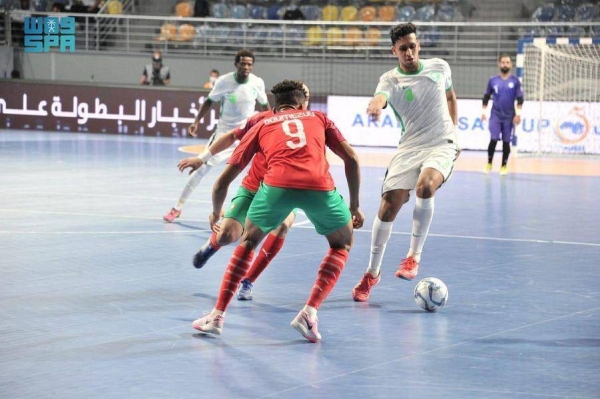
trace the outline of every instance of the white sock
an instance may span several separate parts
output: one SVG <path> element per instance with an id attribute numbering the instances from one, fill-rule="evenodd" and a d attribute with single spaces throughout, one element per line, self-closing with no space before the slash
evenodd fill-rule
<path id="1" fill-rule="evenodd" d="M 416 197 L 415 205 L 413 213 L 413 222 L 412 233 L 410 243 L 410 249 L 406 257 L 414 257 L 415 261 L 420 262 L 421 254 L 433 217 L 434 211 L 434 197 L 424 199 Z"/>
<path id="2" fill-rule="evenodd" d="M 374 221 L 372 231 L 371 246 L 369 264 L 367 271 L 369 273 L 374 277 L 379 276 L 380 268 L 385 251 L 387 243 L 388 242 L 392 232 L 393 222 L 383 222 L 377 216 Z"/>
<path id="3" fill-rule="evenodd" d="M 317 315 L 317 309 L 313 307 L 306 305 L 305 305 L 302 310 L 306 312 L 311 319 L 314 319 Z"/>
<path id="4" fill-rule="evenodd" d="M 204 164 L 191 174 L 182 192 L 175 208 L 175 209 L 180 210 L 182 209 L 186 201 L 192 193 L 196 188 L 203 177 L 207 174 L 211 167 L 206 164 Z"/>

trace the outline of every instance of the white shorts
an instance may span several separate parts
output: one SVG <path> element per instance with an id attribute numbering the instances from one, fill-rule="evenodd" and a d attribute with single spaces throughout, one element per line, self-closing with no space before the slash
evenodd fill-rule
<path id="1" fill-rule="evenodd" d="M 418 150 L 408 149 L 399 149 L 391 161 L 385 176 L 382 188 L 382 194 L 396 189 L 410 190 L 414 189 L 418 180 L 419 176 L 423 169 L 428 168 L 432 168 L 438 170 L 443 176 L 445 182 L 450 178 L 456 158 L 458 154 L 458 148 L 456 144 L 448 143 L 431 148 Z"/>
<path id="2" fill-rule="evenodd" d="M 215 166 L 222 163 L 228 161 L 238 144 L 237 140 L 236 142 L 226 149 L 213 156 L 206 162 L 208 166 Z M 234 128 L 230 128 L 217 126 L 214 133 L 210 137 L 206 146 L 207 149 L 213 142 L 224 134 L 233 129 Z"/>

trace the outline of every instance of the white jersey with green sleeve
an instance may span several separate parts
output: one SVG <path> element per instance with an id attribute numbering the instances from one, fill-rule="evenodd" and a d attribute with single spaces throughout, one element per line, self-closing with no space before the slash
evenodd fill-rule
<path id="1" fill-rule="evenodd" d="M 438 58 L 420 60 L 419 69 L 412 73 L 404 72 L 398 67 L 382 75 L 375 94 L 383 94 L 392 108 L 402 127 L 399 148 L 413 149 L 426 148 L 449 142 L 458 143 L 453 122 L 450 115 L 446 96 L 446 92 L 452 89 L 451 71 L 447 62 Z"/>
<path id="2" fill-rule="evenodd" d="M 245 120 L 253 114 L 255 110 L 255 102 L 257 101 L 262 105 L 269 104 L 265 90 L 265 84 L 263 79 L 251 73 L 244 83 L 238 83 L 235 78 L 237 72 L 230 72 L 219 78 L 208 95 L 209 100 L 221 103 L 218 130 L 224 132 L 235 128 L 242 124 Z"/>

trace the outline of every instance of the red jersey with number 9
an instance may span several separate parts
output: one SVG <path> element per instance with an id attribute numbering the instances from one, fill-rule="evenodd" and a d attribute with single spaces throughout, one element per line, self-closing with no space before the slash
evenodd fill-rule
<path id="1" fill-rule="evenodd" d="M 261 152 L 266 157 L 267 171 L 263 180 L 265 184 L 275 187 L 324 191 L 332 191 L 335 187 L 334 182 L 329 172 L 329 164 L 326 158 L 326 146 L 335 151 L 342 142 L 346 141 L 335 125 L 324 113 L 316 111 L 288 110 L 265 117 L 248 132 L 235 150 L 228 163 L 240 169 L 244 169 L 256 153 Z"/>

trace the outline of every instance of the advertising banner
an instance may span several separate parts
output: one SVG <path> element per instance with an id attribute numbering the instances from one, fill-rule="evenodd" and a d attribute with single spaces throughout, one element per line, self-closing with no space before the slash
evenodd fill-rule
<path id="1" fill-rule="evenodd" d="M 522 121 L 515 129 L 516 139 L 512 141 L 520 152 L 580 153 L 600 154 L 600 103 L 545 102 L 541 104 L 535 101 L 525 101 L 522 113 Z M 378 122 L 371 122 L 365 113 L 370 97 L 329 96 L 327 111 L 329 116 L 352 145 L 395 147 L 399 141 L 401 127 L 390 109 L 386 109 Z M 473 150 L 486 150 L 490 139 L 488 128 L 489 113 L 493 102 L 488 103 L 488 120 L 482 122 L 481 115 L 482 100 L 468 99 L 458 99 L 458 138 L 461 148 Z"/>

